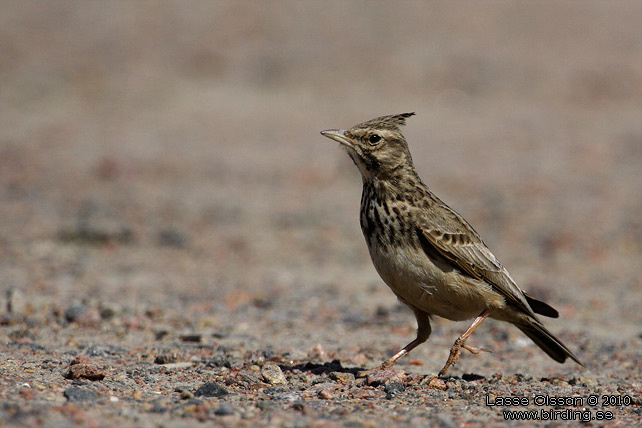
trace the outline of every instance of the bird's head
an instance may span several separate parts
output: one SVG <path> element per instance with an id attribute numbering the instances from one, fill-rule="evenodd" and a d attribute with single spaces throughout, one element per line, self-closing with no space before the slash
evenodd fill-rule
<path id="1" fill-rule="evenodd" d="M 383 116 L 358 124 L 347 130 L 333 129 L 322 131 L 321 134 L 340 143 L 346 150 L 359 169 L 364 180 L 378 179 L 382 180 L 391 179 L 402 174 L 414 171 L 412 160 L 405 138 L 399 128 L 405 124 L 406 119 L 415 113 L 404 113 L 395 115 Z"/>

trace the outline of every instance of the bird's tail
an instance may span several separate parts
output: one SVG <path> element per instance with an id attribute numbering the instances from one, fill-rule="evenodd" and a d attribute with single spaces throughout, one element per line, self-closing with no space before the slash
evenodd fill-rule
<path id="1" fill-rule="evenodd" d="M 529 317 L 528 321 L 515 325 L 554 360 L 560 363 L 564 363 L 568 356 L 569 357 L 581 366 L 583 366 L 582 362 L 558 339 L 537 320 Z"/>

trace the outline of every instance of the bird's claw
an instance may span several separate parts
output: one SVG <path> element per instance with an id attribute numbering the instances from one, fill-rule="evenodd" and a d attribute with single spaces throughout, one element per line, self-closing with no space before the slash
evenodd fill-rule
<path id="1" fill-rule="evenodd" d="M 492 351 L 486 348 L 480 348 L 467 345 L 462 345 L 461 347 L 465 349 L 474 354 L 478 354 L 481 352 L 485 352 L 492 353 Z"/>

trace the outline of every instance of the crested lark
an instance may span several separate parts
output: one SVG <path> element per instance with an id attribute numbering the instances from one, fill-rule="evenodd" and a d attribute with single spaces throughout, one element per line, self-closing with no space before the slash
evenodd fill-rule
<path id="1" fill-rule="evenodd" d="M 430 317 L 434 315 L 457 321 L 476 317 L 468 329 L 455 341 L 447 361 L 439 374 L 445 375 L 449 367 L 457 362 L 462 348 L 476 354 L 483 350 L 465 345 L 466 340 L 479 325 L 488 317 L 514 324 L 555 361 L 562 363 L 569 357 L 577 363 L 582 364 L 570 350 L 541 324 L 534 313 L 553 318 L 558 317 L 558 312 L 549 305 L 530 296 L 519 288 L 506 270 L 468 222 L 433 194 L 416 173 L 408 147 L 400 128 L 414 112 L 376 118 L 357 125 L 348 130 L 325 130 L 321 134 L 338 142 L 345 148 L 362 175 L 363 185 L 360 213 L 360 223 L 374 266 L 381 277 L 399 299 L 414 312 L 418 325 L 417 338 L 383 363 L 380 368 L 390 368 L 397 360 L 428 339 L 431 333 Z"/>

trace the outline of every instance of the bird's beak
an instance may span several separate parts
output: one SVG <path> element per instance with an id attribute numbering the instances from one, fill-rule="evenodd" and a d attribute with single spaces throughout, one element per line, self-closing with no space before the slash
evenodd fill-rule
<path id="1" fill-rule="evenodd" d="M 337 129 L 331 129 L 329 130 L 320 131 L 322 135 L 336 141 L 345 146 L 353 148 L 354 146 L 351 141 L 345 135 L 346 131 Z"/>

